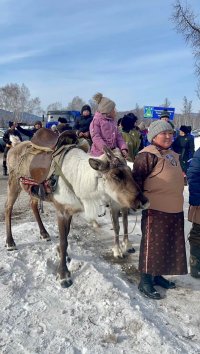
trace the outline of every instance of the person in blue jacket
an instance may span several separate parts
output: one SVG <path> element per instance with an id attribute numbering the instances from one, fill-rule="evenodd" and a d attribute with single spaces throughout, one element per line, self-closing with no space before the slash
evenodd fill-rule
<path id="1" fill-rule="evenodd" d="M 189 205 L 190 203 L 188 214 L 188 220 L 193 223 L 190 232 L 189 240 L 190 244 L 190 271 L 192 276 L 196 278 L 200 278 L 200 147 L 194 154 L 189 166 L 187 173 L 187 177 L 189 189 Z"/>

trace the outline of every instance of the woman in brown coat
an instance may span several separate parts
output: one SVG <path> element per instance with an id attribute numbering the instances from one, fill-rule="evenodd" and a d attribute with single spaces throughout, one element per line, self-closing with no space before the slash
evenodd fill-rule
<path id="1" fill-rule="evenodd" d="M 141 278 L 138 289 L 147 296 L 153 299 L 161 299 L 160 293 L 153 286 L 158 285 L 164 288 L 169 289 L 175 288 L 175 283 L 167 280 L 162 275 L 186 274 L 187 272 L 184 231 L 183 196 L 184 180 L 179 161 L 179 155 L 174 152 L 170 149 L 173 139 L 173 129 L 169 123 L 164 121 L 159 120 L 150 124 L 148 135 L 148 139 L 151 144 L 140 151 L 136 158 L 134 163 L 133 174 L 134 178 L 138 183 L 150 203 L 149 209 L 143 211 L 141 220 L 142 238 L 140 248 L 139 265 L 139 269 L 141 273 Z"/>

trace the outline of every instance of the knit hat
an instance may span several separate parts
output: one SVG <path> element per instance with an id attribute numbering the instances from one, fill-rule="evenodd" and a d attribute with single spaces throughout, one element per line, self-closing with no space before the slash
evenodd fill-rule
<path id="1" fill-rule="evenodd" d="M 100 93 L 98 93 L 94 95 L 93 98 L 97 103 L 98 104 L 97 111 L 101 113 L 107 114 L 111 113 L 111 112 L 115 107 L 115 103 L 111 100 L 109 98 L 103 97 L 104 96 Z"/>
<path id="2" fill-rule="evenodd" d="M 10 129 L 14 124 L 14 122 L 13 121 L 9 121 L 8 124 Z"/>
<path id="3" fill-rule="evenodd" d="M 190 133 L 189 132 L 188 126 L 183 125 L 178 129 L 181 131 L 185 133 L 186 134 Z"/>
<path id="4" fill-rule="evenodd" d="M 91 116 L 91 107 L 88 105 L 84 105 L 81 110 L 81 116 L 84 110 L 85 111 L 89 111 Z"/>
<path id="5" fill-rule="evenodd" d="M 173 129 L 171 125 L 168 122 L 160 120 L 155 120 L 157 121 L 152 122 L 149 127 L 147 137 L 149 142 L 151 143 L 154 137 L 155 137 L 160 133 L 166 131 L 173 131 Z"/>
<path id="6" fill-rule="evenodd" d="M 161 112 L 160 119 L 162 118 L 166 118 L 164 117 L 169 118 L 170 118 L 170 113 L 166 110 L 164 110 Z"/>

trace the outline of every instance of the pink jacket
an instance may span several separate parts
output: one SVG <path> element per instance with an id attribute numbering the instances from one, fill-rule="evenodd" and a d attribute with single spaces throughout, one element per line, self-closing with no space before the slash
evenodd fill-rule
<path id="1" fill-rule="evenodd" d="M 94 156 L 99 156 L 103 154 L 104 153 L 103 148 L 105 146 L 109 147 L 109 148 L 113 149 L 117 147 L 121 150 L 125 149 L 128 150 L 127 146 L 121 134 L 118 130 L 117 123 L 113 119 L 106 116 L 98 112 L 96 112 L 92 121 L 90 125 L 90 133 L 92 140 L 92 145 L 90 153 Z"/>

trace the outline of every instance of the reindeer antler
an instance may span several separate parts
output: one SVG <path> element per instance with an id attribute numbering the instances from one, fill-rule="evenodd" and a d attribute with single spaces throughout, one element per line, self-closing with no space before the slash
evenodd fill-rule
<path id="1" fill-rule="evenodd" d="M 105 146 L 103 148 L 104 152 L 107 157 L 109 161 L 113 161 L 111 160 L 115 158 L 115 156 L 113 152 L 109 147 Z"/>

